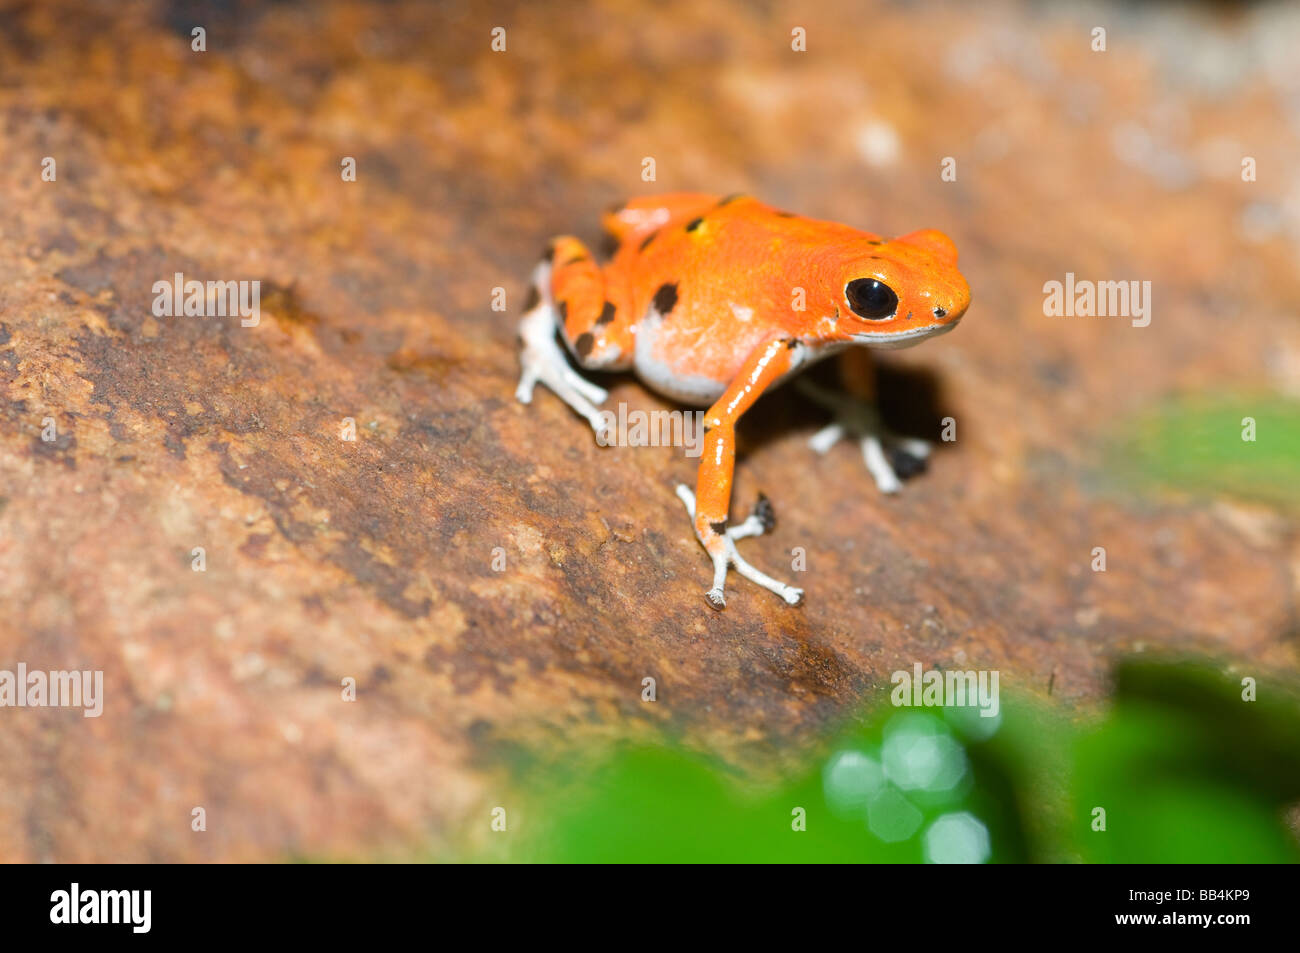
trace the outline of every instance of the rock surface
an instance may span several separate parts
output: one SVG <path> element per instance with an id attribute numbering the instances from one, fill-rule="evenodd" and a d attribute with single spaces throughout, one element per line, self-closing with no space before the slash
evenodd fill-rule
<path id="1" fill-rule="evenodd" d="M 862 4 L 600 3 L 559 18 L 540 5 L 132 3 L 96 6 L 45 1 L 0 6 L 0 665 L 104 671 L 104 715 L 53 709 L 0 709 L 0 860 L 159 861 L 434 855 L 473 839 L 505 785 L 502 751 L 664 733 L 761 773 L 914 665 L 1000 669 L 1004 688 L 1086 711 L 1105 697 L 1109 662 L 1121 652 L 1200 651 L 1271 671 L 1295 671 L 1300 545 L 1296 514 L 1232 501 L 1127 492 L 1110 477 L 1103 448 L 1116 427 L 1173 394 L 1300 388 L 1298 148 L 1296 14 L 1267 6 L 1223 23 L 1184 9 L 1096 7 L 1109 49 L 1091 50 L 1093 21 L 1039 6 L 861 8 Z M 535 256 L 555 232 L 597 241 L 599 211 L 621 197 L 664 190 L 748 191 L 782 207 L 891 234 L 938 226 L 956 239 L 975 302 L 956 334 L 883 360 L 887 413 L 928 437 L 951 415 L 959 435 L 897 499 L 881 498 L 850 445 L 818 458 L 805 445 L 824 415 L 790 390 L 766 397 L 742 424 L 736 507 L 766 492 L 779 514 L 775 533 L 742 545 L 756 565 L 789 578 L 794 547 L 806 550 L 806 605 L 796 609 L 737 579 L 725 613 L 706 608 L 707 563 L 671 490 L 695 465 L 674 448 L 604 449 L 551 393 L 517 406 L 514 330 Z M 180 272 L 193 279 L 261 281 L 261 321 L 153 315 L 154 283 Z M 1044 281 L 1079 278 L 1152 281 L 1153 320 L 1043 316 Z M 669 408 L 631 379 L 616 378 L 611 403 Z M 658 703 L 641 702 L 642 678 L 657 679 Z M 1242 157 L 1257 159 L 1258 182 L 1241 181 Z M 191 28 L 206 28 L 206 52 L 191 49 Z M 491 50 L 494 26 L 506 27 L 506 51 Z M 645 156 L 655 158 L 656 183 L 640 180 Z"/>

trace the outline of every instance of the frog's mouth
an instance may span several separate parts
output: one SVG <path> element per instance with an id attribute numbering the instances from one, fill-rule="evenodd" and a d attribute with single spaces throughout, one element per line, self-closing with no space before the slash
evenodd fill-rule
<path id="1" fill-rule="evenodd" d="M 899 349 L 913 346 L 926 339 L 944 334 L 956 327 L 961 319 L 957 318 L 948 322 L 893 332 L 860 332 L 853 335 L 854 342 L 880 349 Z"/>

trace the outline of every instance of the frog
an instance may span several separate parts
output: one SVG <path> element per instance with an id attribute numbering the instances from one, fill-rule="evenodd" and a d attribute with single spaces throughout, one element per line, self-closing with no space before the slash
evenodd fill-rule
<path id="1" fill-rule="evenodd" d="M 703 446 L 694 490 L 682 483 L 675 488 L 714 572 L 704 598 L 714 610 L 726 607 L 726 580 L 731 570 L 794 605 L 802 603 L 805 591 L 766 574 L 739 555 L 737 541 L 774 531 L 776 514 L 763 494 L 744 521 L 730 522 L 738 422 L 760 397 L 824 358 L 843 352 L 855 356 L 859 383 L 870 367 L 869 350 L 910 347 L 953 330 L 970 306 L 970 287 L 958 269 L 956 244 L 939 229 L 923 229 L 894 238 L 780 210 L 746 194 L 675 193 L 637 198 L 610 208 L 601 220 L 615 247 L 603 265 L 579 238 L 567 234 L 552 239 L 533 273 L 531 299 L 519 326 L 521 372 L 515 397 L 528 405 L 539 381 L 590 424 L 601 444 L 609 444 L 608 415 L 599 409 L 609 392 L 579 372 L 633 371 L 646 387 L 676 402 L 703 408 Z M 808 441 L 814 452 L 823 453 L 848 436 L 858 439 L 867 469 L 882 493 L 898 493 L 903 479 L 926 467 L 931 444 L 893 432 L 882 421 L 869 383 L 846 395 L 802 380 L 804 392 L 831 411 L 834 419 Z"/>

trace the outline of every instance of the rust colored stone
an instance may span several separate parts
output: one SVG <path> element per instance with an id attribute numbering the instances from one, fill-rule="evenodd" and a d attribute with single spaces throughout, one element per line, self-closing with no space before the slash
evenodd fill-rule
<path id="1" fill-rule="evenodd" d="M 1171 393 L 1285 385 L 1264 368 L 1300 366 L 1294 187 L 1297 125 L 1283 121 L 1282 75 L 1245 51 L 1207 79 L 1163 47 L 1149 18 L 1103 55 L 1089 50 L 1090 26 L 1031 7 L 862 7 L 847 0 L 797 11 L 731 2 L 595 6 L 570 19 L 533 5 L 135 3 L 96 7 L 45 0 L 0 9 L 0 665 L 104 671 L 103 717 L 56 709 L 0 709 L 0 860 L 175 861 L 404 856 L 474 847 L 506 792 L 506 751 L 666 733 L 760 774 L 888 687 L 890 672 L 913 665 L 1000 669 L 1005 688 L 1087 710 L 1105 697 L 1110 660 L 1129 651 L 1196 650 L 1292 673 L 1300 545 L 1295 516 L 1228 501 L 1136 496 L 1111 485 L 1099 447 L 1110 428 Z M 773 534 L 741 544 L 758 566 L 781 570 L 804 547 L 806 604 L 797 610 L 737 579 L 724 614 L 703 602 L 710 570 L 671 488 L 695 467 L 676 449 L 602 449 L 552 394 L 515 404 L 515 329 L 538 250 L 557 232 L 595 243 L 602 208 L 647 190 L 746 191 L 782 207 L 894 235 L 933 226 L 955 237 L 975 301 L 956 334 L 883 360 L 886 415 L 932 437 L 951 415 L 959 434 L 896 499 L 881 498 L 850 445 L 819 458 L 805 445 L 825 416 L 789 390 L 763 400 L 742 424 L 736 506 L 767 494 L 780 519 Z M 1156 313 L 1147 329 L 1117 319 L 1044 317 L 1041 285 L 1065 275 L 1153 281 Z M 153 316 L 154 283 L 178 272 L 195 279 L 261 281 L 261 320 Z M 670 407 L 628 379 L 616 379 L 611 400 L 646 409 Z M 1241 155 L 1258 158 L 1259 182 L 1240 181 Z M 1089 570 L 1092 547 L 1107 548 L 1108 572 Z M 659 702 L 640 701 L 643 677 L 657 678 Z M 658 159 L 653 187 L 639 179 L 645 155 Z M 207 52 L 190 50 L 192 27 L 207 28 Z M 807 28 L 808 52 L 790 49 L 794 25 Z M 942 157 L 957 157 L 957 181 L 940 179 Z M 507 27 L 507 51 L 489 48 L 496 25 Z M 191 831 L 193 808 L 206 809 L 207 832 Z"/>

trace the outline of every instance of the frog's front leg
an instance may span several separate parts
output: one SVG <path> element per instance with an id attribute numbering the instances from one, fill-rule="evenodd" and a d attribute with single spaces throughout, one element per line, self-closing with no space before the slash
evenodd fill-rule
<path id="1" fill-rule="evenodd" d="M 818 453 L 823 454 L 842 438 L 849 436 L 858 440 L 866 466 L 881 492 L 893 494 L 900 490 L 904 479 L 924 470 L 931 451 L 930 444 L 923 440 L 896 434 L 884 424 L 874 400 L 874 382 L 869 355 L 857 348 L 844 354 L 846 384 L 854 393 L 832 392 L 803 377 L 795 383 L 803 393 L 832 412 L 835 420 L 811 437 L 808 444 Z"/>
<path id="2" fill-rule="evenodd" d="M 714 405 L 706 412 L 704 444 L 695 495 L 684 485 L 676 490 L 692 518 L 697 537 L 710 557 L 714 572 L 713 584 L 706 594 L 707 601 L 715 609 L 725 608 L 725 580 L 729 568 L 735 568 L 742 576 L 779 595 L 789 604 L 796 605 L 802 600 L 803 592 L 762 573 L 739 556 L 735 540 L 759 534 L 771 525 L 771 508 L 761 499 L 754 515 L 736 527 L 728 528 L 729 510 L 735 459 L 735 424 L 760 395 L 792 366 L 791 349 L 798 345 L 791 337 L 774 336 L 760 345 L 748 356 L 740 373 Z"/>

